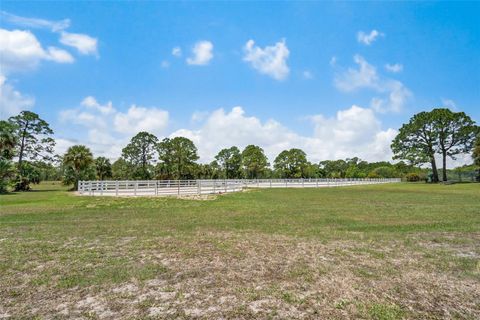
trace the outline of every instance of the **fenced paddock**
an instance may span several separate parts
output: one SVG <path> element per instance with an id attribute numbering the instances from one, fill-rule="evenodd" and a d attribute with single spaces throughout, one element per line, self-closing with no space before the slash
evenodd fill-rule
<path id="1" fill-rule="evenodd" d="M 379 184 L 400 182 L 400 178 L 384 179 L 353 179 L 257 179 L 251 180 L 247 179 L 201 180 L 147 180 L 115 181 L 111 180 L 97 181 L 79 181 L 78 192 L 81 195 L 98 196 L 174 196 L 216 194 L 226 193 L 240 191 L 246 188 L 309 188 L 332 187 L 375 184 Z"/>

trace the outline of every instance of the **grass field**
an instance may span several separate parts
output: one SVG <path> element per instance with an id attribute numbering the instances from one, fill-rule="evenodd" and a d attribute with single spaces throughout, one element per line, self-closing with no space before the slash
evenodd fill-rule
<path id="1" fill-rule="evenodd" d="M 161 318 L 241 318 L 316 319 L 320 318 L 411 319 L 480 319 L 480 184 L 441 185 L 399 184 L 313 189 L 279 189 L 255 190 L 198 200 L 163 198 L 109 198 L 75 196 L 59 185 L 46 183 L 27 193 L 0 195 L 0 317 L 27 318 Z"/>

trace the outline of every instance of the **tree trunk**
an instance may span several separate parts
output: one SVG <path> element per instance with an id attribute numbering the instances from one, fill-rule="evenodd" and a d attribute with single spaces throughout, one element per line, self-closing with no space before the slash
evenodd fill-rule
<path id="1" fill-rule="evenodd" d="M 443 181 L 446 182 L 447 180 L 446 162 L 447 154 L 446 156 L 446 151 L 443 151 L 442 154 L 442 158 L 443 170 L 442 175 L 443 177 Z"/>
<path id="2" fill-rule="evenodd" d="M 432 157 L 431 160 L 432 171 L 433 175 L 432 178 L 432 182 L 436 183 L 439 182 L 438 170 L 437 169 L 436 162 L 434 157 Z"/>

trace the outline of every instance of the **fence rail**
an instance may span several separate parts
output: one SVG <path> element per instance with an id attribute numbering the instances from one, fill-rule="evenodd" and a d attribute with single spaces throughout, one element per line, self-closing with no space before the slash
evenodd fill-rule
<path id="1" fill-rule="evenodd" d="M 306 188 L 329 187 L 359 185 L 378 184 L 400 182 L 400 178 L 386 179 L 358 179 L 352 178 L 350 179 L 255 179 L 251 180 L 247 179 L 203 180 L 136 180 L 116 181 L 112 180 L 96 181 L 79 181 L 78 192 L 80 195 L 101 196 L 172 196 L 191 195 L 214 194 L 234 192 L 243 190 L 245 188 Z"/>

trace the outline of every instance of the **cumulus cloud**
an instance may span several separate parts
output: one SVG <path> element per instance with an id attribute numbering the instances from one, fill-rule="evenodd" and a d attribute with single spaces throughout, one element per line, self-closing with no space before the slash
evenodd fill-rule
<path id="1" fill-rule="evenodd" d="M 153 107 L 148 108 L 134 105 L 130 106 L 125 113 L 113 107 L 110 101 L 104 104 L 99 103 L 94 97 L 88 96 L 82 100 L 79 107 L 61 111 L 59 116 L 61 123 L 71 126 L 79 126 L 79 132 L 84 132 L 87 137 L 79 142 L 88 145 L 96 155 L 106 156 L 112 159 L 119 157 L 121 153 L 121 149 L 127 144 L 131 137 L 141 131 L 147 131 L 158 136 L 164 135 L 169 122 L 169 113 L 161 109 Z"/>
<path id="2" fill-rule="evenodd" d="M 2 57 L 0 60 L 0 66 L 2 73 L 6 74 L 17 71 L 23 71 L 35 68 L 41 60 L 48 60 L 60 63 L 70 63 L 74 61 L 74 58 L 65 50 L 54 47 L 50 47 L 45 50 L 35 36 L 30 31 L 0 29 L 0 56 Z"/>
<path id="3" fill-rule="evenodd" d="M 343 92 L 352 92 L 361 89 L 370 89 L 383 95 L 380 97 L 374 97 L 371 101 L 371 107 L 378 112 L 386 112 L 390 111 L 397 112 L 401 111 L 412 95 L 411 91 L 403 85 L 400 81 L 379 76 L 375 67 L 367 62 L 361 55 L 354 55 L 354 61 L 358 66 L 358 68 L 349 68 L 345 71 L 336 74 L 334 81 L 336 88 Z"/>
<path id="4" fill-rule="evenodd" d="M 115 130 L 120 133 L 135 134 L 141 131 L 145 131 L 160 134 L 164 131 L 168 123 L 169 115 L 167 111 L 155 108 L 148 108 L 132 105 L 126 113 L 117 112 L 114 119 Z"/>
<path id="5" fill-rule="evenodd" d="M 363 31 L 359 31 L 357 34 L 357 41 L 365 45 L 371 45 L 378 37 L 383 36 L 384 36 L 384 34 L 374 29 L 369 32 L 371 33 L 367 33 Z"/>
<path id="6" fill-rule="evenodd" d="M 401 64 L 395 63 L 397 64 L 386 64 L 385 67 L 386 70 L 393 73 L 398 73 L 402 71 L 403 71 L 403 65 Z"/>
<path id="7" fill-rule="evenodd" d="M 255 69 L 261 73 L 269 76 L 277 80 L 283 80 L 288 77 L 290 70 L 287 64 L 287 60 L 289 56 L 290 52 L 286 44 L 285 39 L 283 39 L 274 45 L 263 48 L 256 46 L 254 40 L 248 40 L 244 47 L 244 55 L 243 60 L 247 62 Z"/>
<path id="8" fill-rule="evenodd" d="M 73 33 L 62 31 L 60 35 L 60 42 L 65 45 L 75 48 L 80 54 L 87 55 L 97 55 L 97 45 L 98 41 L 97 39 L 85 34 Z"/>
<path id="9" fill-rule="evenodd" d="M 16 115 L 20 112 L 24 110 L 30 110 L 34 105 L 35 101 L 32 97 L 25 96 L 20 92 L 15 89 L 11 84 L 7 83 L 6 77 L 0 74 L 0 119 L 6 119 L 11 116 Z"/>
<path id="10" fill-rule="evenodd" d="M 181 129 L 174 132 L 170 136 L 184 136 L 194 141 L 198 147 L 201 161 L 209 163 L 220 149 L 234 145 L 243 148 L 249 144 L 257 144 L 264 149 L 271 162 L 281 151 L 291 148 L 302 148 L 308 155 L 310 160 L 316 162 L 327 159 L 333 159 L 358 156 L 368 160 L 390 160 L 391 155 L 389 146 L 395 134 L 393 129 L 382 130 L 380 121 L 376 117 L 372 110 L 355 106 L 338 112 L 334 118 L 328 118 L 321 115 L 310 116 L 313 129 L 313 134 L 309 136 L 302 136 L 273 119 L 262 121 L 256 117 L 246 115 L 242 107 L 237 106 L 228 111 L 217 109 L 206 118 L 198 130 Z"/>
<path id="11" fill-rule="evenodd" d="M 354 62 L 358 65 L 358 69 L 350 68 L 343 73 L 337 74 L 334 81 L 337 88 L 342 91 L 346 92 L 350 92 L 360 88 L 378 88 L 379 77 L 377 73 L 376 68 L 367 62 L 363 57 L 359 55 L 354 55 Z"/>
<path id="12" fill-rule="evenodd" d="M 198 41 L 194 46 L 192 50 L 193 56 L 190 57 L 186 59 L 187 63 L 190 65 L 207 65 L 213 57 L 213 44 L 209 41 Z"/>

